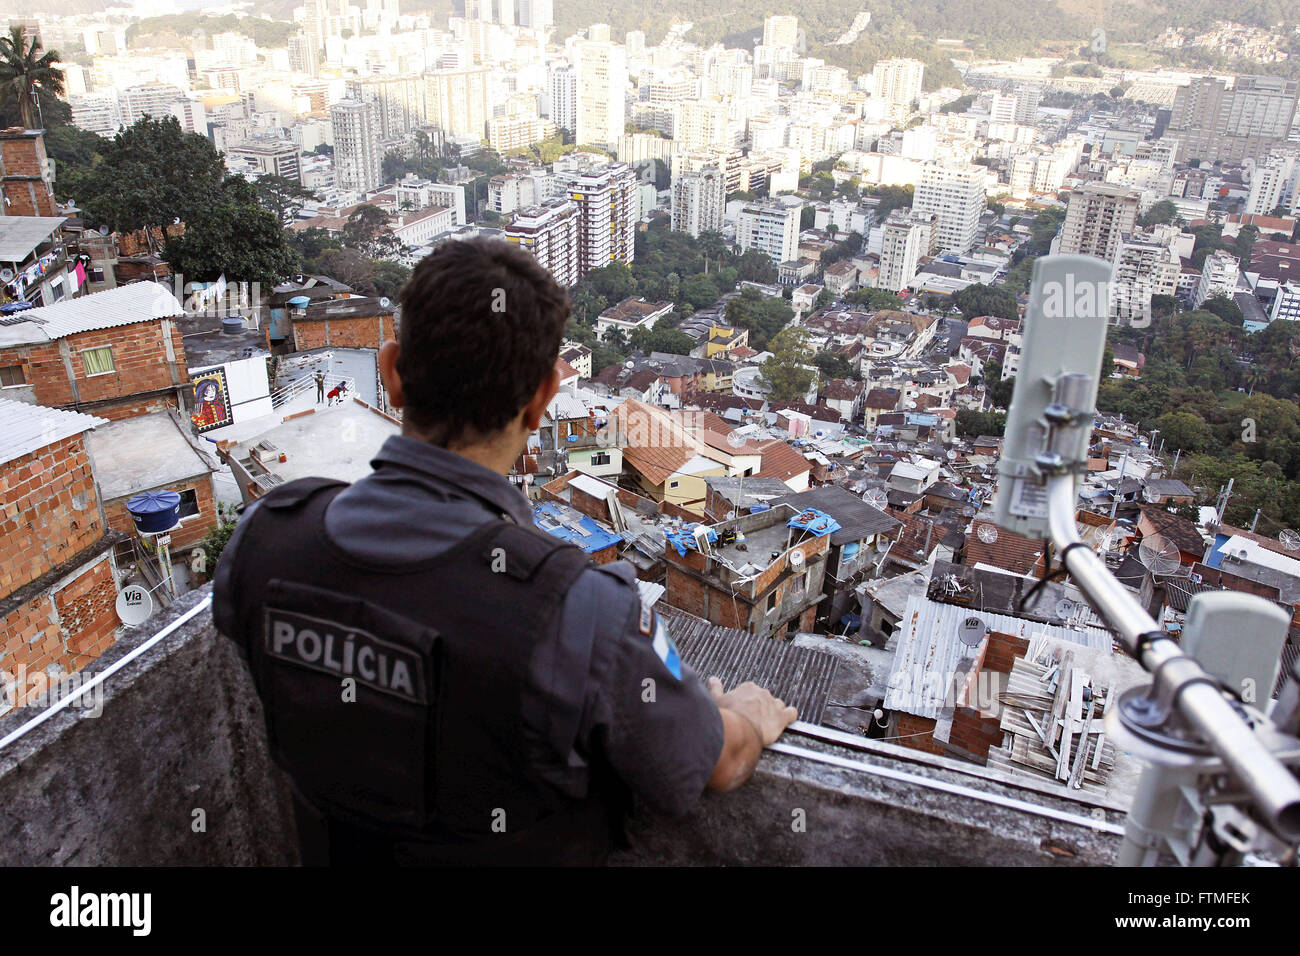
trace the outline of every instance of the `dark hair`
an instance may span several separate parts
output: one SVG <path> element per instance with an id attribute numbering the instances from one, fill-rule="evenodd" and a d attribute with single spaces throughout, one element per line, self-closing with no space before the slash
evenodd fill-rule
<path id="1" fill-rule="evenodd" d="M 446 241 L 418 264 L 400 292 L 399 355 L 396 366 L 405 398 L 404 418 L 435 445 L 447 445 L 471 430 L 486 435 L 501 429 L 520 412 L 555 365 L 570 304 L 567 293 L 530 253 L 503 240 L 478 239 Z"/>

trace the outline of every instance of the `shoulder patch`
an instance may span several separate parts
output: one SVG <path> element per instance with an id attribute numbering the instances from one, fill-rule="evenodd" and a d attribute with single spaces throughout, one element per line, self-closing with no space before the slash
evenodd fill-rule
<path id="1" fill-rule="evenodd" d="M 653 608 L 643 603 L 642 602 L 640 610 L 639 629 L 641 633 L 648 636 L 652 633 L 654 616 Z"/>
<path id="2" fill-rule="evenodd" d="M 664 663 L 671 674 L 678 680 L 682 680 L 682 665 L 679 653 L 659 615 L 654 615 L 654 636 L 652 645 L 656 654 Z"/>

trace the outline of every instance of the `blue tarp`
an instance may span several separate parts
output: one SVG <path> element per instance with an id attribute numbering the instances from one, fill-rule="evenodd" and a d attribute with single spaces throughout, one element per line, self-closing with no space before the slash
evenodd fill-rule
<path id="1" fill-rule="evenodd" d="M 809 508 L 802 511 L 786 523 L 788 527 L 809 532 L 819 537 L 832 533 L 841 529 L 841 524 L 828 514 L 816 509 Z"/>
<path id="2" fill-rule="evenodd" d="M 621 536 L 603 527 L 594 519 L 576 512 L 567 513 L 548 500 L 534 507 L 534 520 L 537 526 L 552 536 L 576 545 L 589 554 L 605 549 L 621 541 Z M 549 519 L 544 525 L 543 518 Z"/>
<path id="3" fill-rule="evenodd" d="M 688 548 L 692 550 L 698 550 L 693 529 L 704 526 L 697 522 L 688 526 L 681 531 L 665 531 L 667 542 L 673 546 L 681 556 L 685 556 Z M 717 542 L 717 533 L 710 528 L 707 532 L 707 540 L 711 543 Z"/>

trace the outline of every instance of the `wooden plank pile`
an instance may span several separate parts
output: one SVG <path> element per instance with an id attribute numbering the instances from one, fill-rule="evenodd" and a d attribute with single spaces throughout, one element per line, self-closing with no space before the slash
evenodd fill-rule
<path id="1" fill-rule="evenodd" d="M 1052 780 L 1071 789 L 1105 793 L 1107 777 L 1114 764 L 1114 747 L 1105 737 L 1103 719 L 1110 689 L 1100 685 L 1076 663 L 1074 651 L 1062 648 L 1048 651 L 1045 638 L 1034 638 L 1025 657 L 1015 660 L 1004 692 L 998 697 L 1002 705 L 1001 728 L 1004 732 L 1004 746 L 999 750 L 990 750 L 988 765 Z"/>

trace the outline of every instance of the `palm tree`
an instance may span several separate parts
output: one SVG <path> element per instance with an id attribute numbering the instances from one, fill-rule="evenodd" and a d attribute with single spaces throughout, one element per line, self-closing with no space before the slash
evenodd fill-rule
<path id="1" fill-rule="evenodd" d="M 63 72 L 54 67 L 59 58 L 56 51 L 43 52 L 38 40 L 34 36 L 29 42 L 21 26 L 11 26 L 9 36 L 0 36 L 0 89 L 6 99 L 11 95 L 16 99 L 24 128 L 37 128 L 40 122 L 38 96 L 42 93 L 58 96 L 63 93 Z"/>

